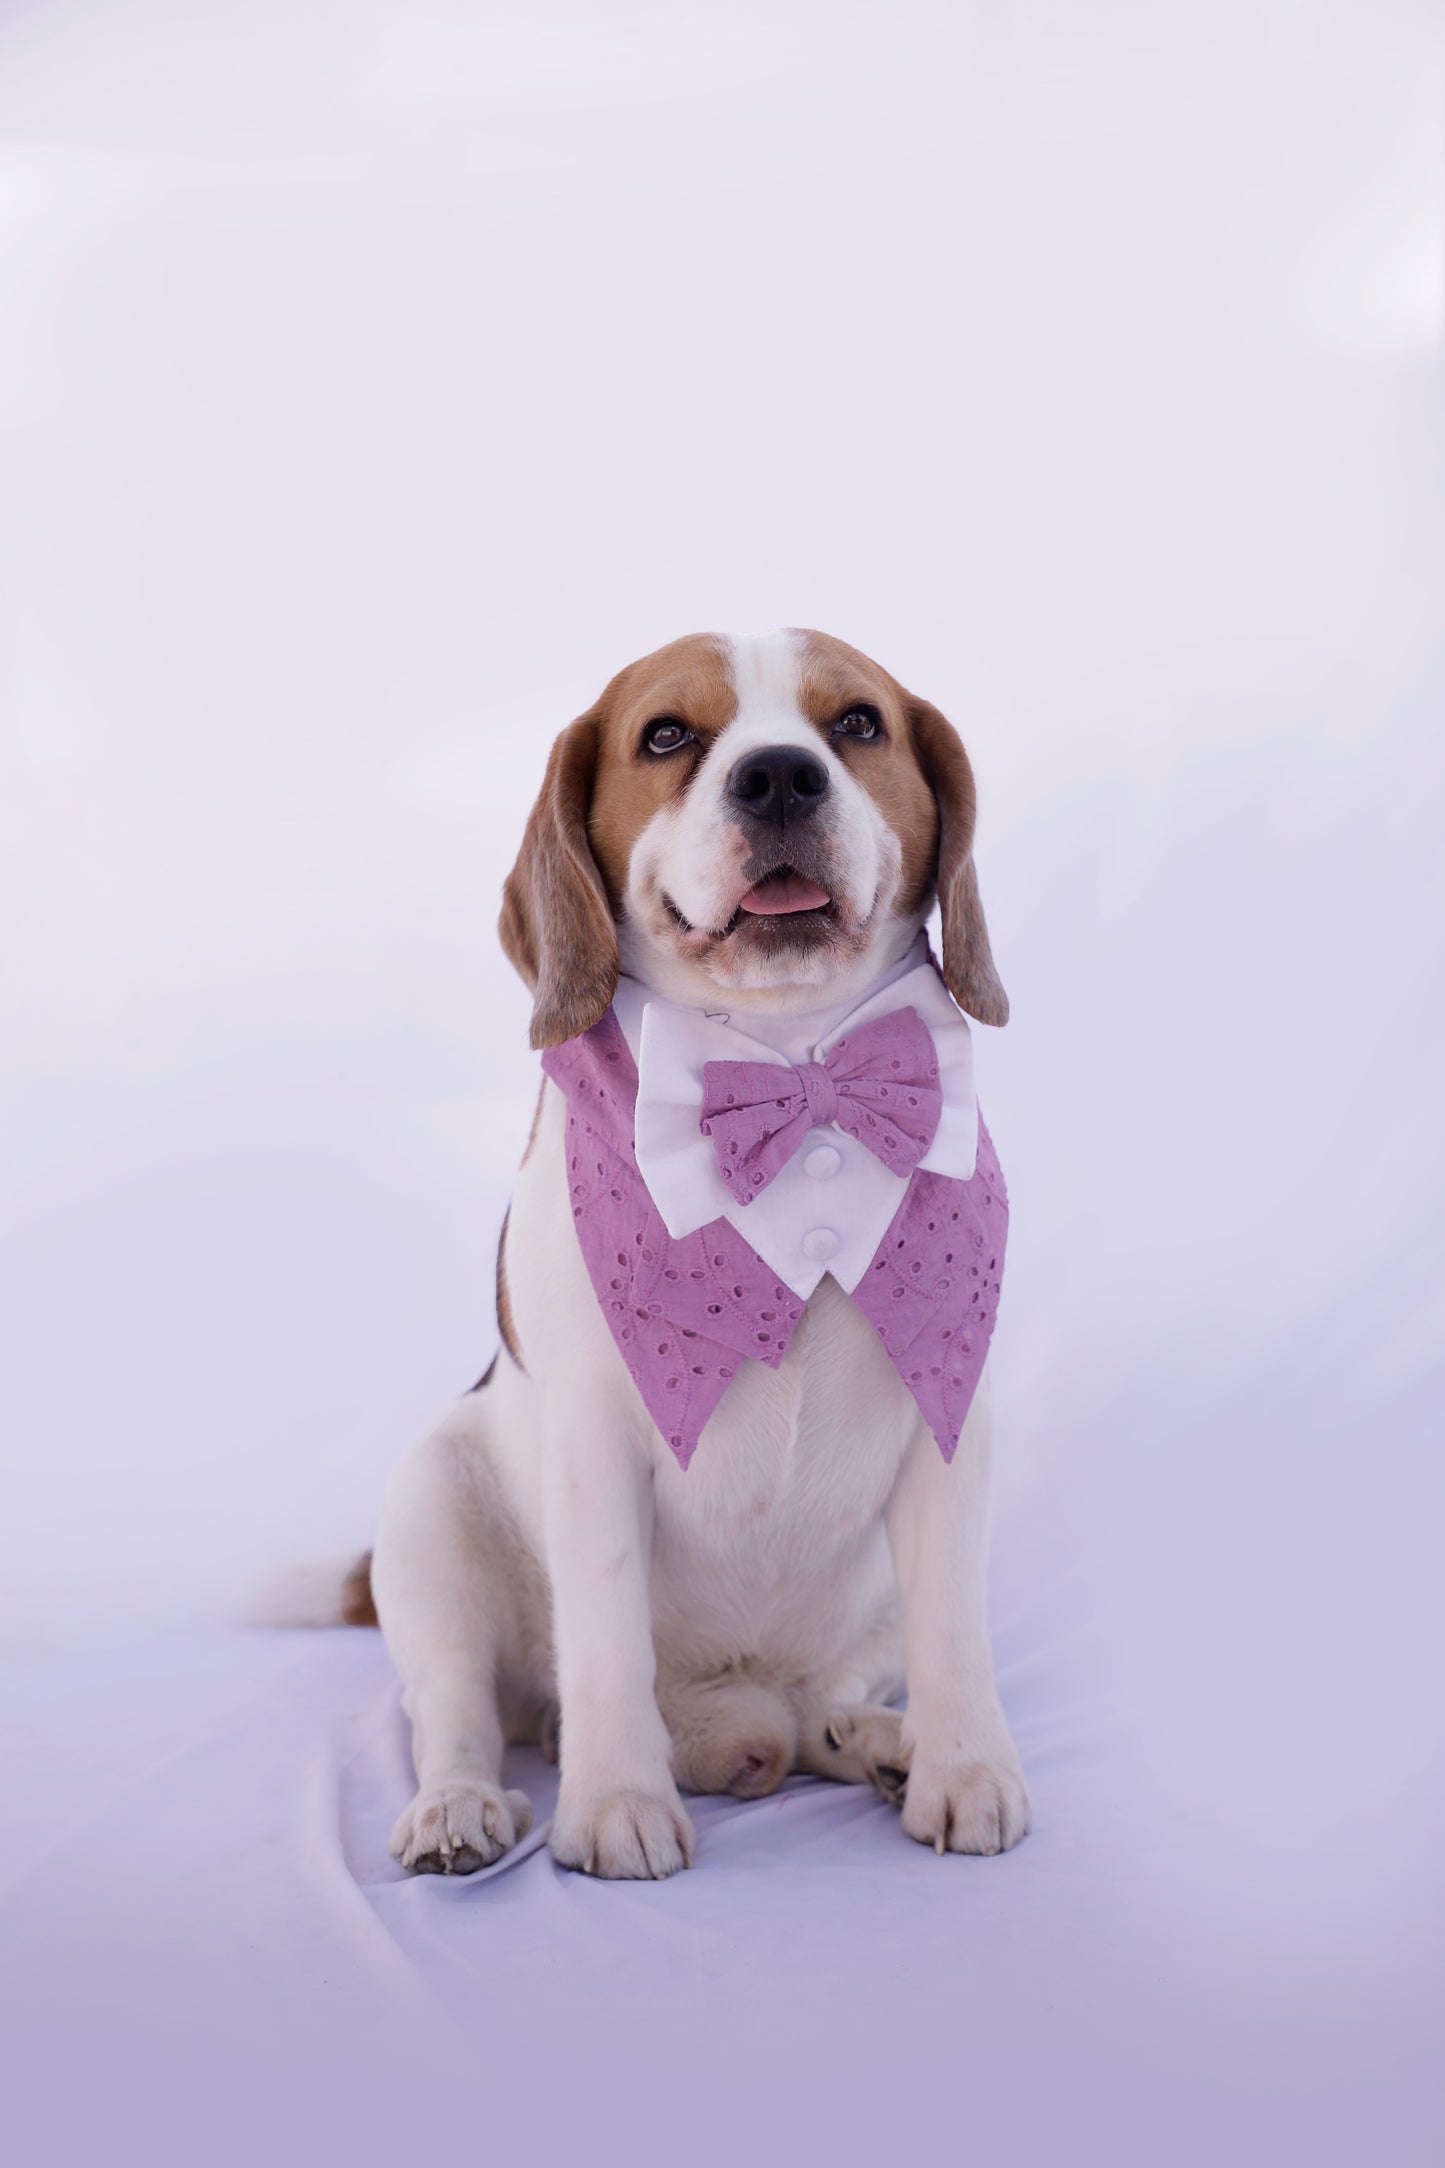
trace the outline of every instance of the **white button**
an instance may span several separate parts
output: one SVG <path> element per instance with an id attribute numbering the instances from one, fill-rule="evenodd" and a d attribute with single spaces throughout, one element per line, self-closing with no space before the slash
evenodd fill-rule
<path id="1" fill-rule="evenodd" d="M 816 1228 L 807 1232 L 802 1238 L 800 1247 L 804 1256 L 814 1262 L 826 1262 L 836 1254 L 840 1246 L 840 1239 L 836 1232 L 828 1228 Z"/>
<path id="2" fill-rule="evenodd" d="M 803 1162 L 804 1171 L 810 1176 L 819 1179 L 829 1178 L 836 1175 L 842 1163 L 841 1154 L 834 1146 L 823 1144 L 808 1150 Z"/>

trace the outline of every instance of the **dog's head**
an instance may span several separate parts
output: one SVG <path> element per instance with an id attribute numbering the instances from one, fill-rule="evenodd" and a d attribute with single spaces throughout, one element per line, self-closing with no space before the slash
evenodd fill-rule
<path id="1" fill-rule="evenodd" d="M 812 1007 L 863 989 L 907 950 L 937 896 L 942 920 L 942 969 L 952 995 L 971 1016 L 994 1025 L 1007 1021 L 1008 1001 L 994 968 L 973 865 L 975 782 L 962 742 L 944 717 L 857 650 L 818 632 L 784 632 L 750 640 L 690 635 L 627 667 L 557 740 L 506 891 L 499 929 L 505 952 L 535 993 L 532 1045 L 552 1046 L 593 1026 L 607 1010 L 622 968 L 673 1001 L 754 1011 Z"/>

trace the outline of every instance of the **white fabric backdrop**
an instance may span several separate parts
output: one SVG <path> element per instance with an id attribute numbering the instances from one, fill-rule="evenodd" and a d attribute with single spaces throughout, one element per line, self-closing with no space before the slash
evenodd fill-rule
<path id="1" fill-rule="evenodd" d="M 0 1983 L 21 2158 L 255 2158 L 510 2142 L 560 2152 L 592 2133 L 646 2157 L 994 2144 L 1021 2160 L 1438 2159 L 1440 1326 L 1442 337 L 1441 24 L 1435 8 L 930 6 L 162 6 L 12 7 L 0 22 L 0 669 L 6 1507 L 0 1541 L 6 1660 Z M 214 1621 L 259 1569 L 368 1540 L 386 1468 L 489 1354 L 492 1245 L 535 1090 L 523 999 L 494 944 L 495 896 L 552 735 L 623 661 L 683 629 L 813 622 L 858 642 L 955 716 L 980 770 L 982 884 L 1016 1021 L 979 1039 L 980 1090 L 1015 1205 L 997 1368 L 1002 1422 L 994 1614 L 1003 1688 L 1032 1774 L 1037 1833 L 1004 1862 L 934 1862 L 860 1794 L 799 1784 L 771 1803 L 706 1805 L 698 1871 L 659 1890 L 607 1890 L 557 1876 L 541 1851 L 468 1888 L 398 1879 L 383 1842 L 407 1782 L 393 1686 L 375 1635 L 242 1636 Z"/>

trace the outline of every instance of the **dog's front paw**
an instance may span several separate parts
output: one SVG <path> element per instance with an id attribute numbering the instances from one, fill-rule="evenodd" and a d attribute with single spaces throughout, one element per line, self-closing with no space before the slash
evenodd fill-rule
<path id="1" fill-rule="evenodd" d="M 935 1761 L 917 1747 L 911 1759 L 902 1816 L 905 1834 L 939 1852 L 995 1855 L 1016 1845 L 1029 1830 L 1029 1796 L 1018 1763 L 1011 1758 L 950 1762 Z"/>
<path id="2" fill-rule="evenodd" d="M 398 1819 L 391 1837 L 391 1851 L 405 1868 L 421 1873 L 470 1874 L 494 1862 L 531 1828 L 532 1810 L 525 1794 L 468 1778 L 421 1791 Z"/>
<path id="3" fill-rule="evenodd" d="M 675 1790 L 669 1793 L 640 1790 L 619 1790 L 567 1798 L 565 1783 L 550 1837 L 551 1852 L 562 1865 L 608 1879 L 663 1879 L 692 1863 L 694 1828 Z"/>

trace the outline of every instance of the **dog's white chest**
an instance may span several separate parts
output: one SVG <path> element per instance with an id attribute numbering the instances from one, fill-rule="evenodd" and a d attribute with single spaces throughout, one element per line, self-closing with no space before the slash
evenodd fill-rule
<path id="1" fill-rule="evenodd" d="M 666 1623 L 665 1642 L 703 1652 L 739 1648 L 804 1657 L 846 1642 L 867 1614 L 888 1600 L 893 1580 L 882 1515 L 920 1416 L 869 1325 L 834 1281 L 822 1281 L 777 1372 L 749 1363 L 736 1376 L 684 1473 L 660 1443 L 655 1458 L 654 1609 Z"/>
<path id="2" fill-rule="evenodd" d="M 786 1522 L 799 1515 L 813 1532 L 841 1535 L 877 1520 L 919 1416 L 871 1326 L 831 1278 L 821 1281 L 778 1369 L 745 1362 L 707 1427 L 688 1471 L 679 1470 L 668 1455 L 658 1454 L 659 1518 L 701 1529 Z"/>

